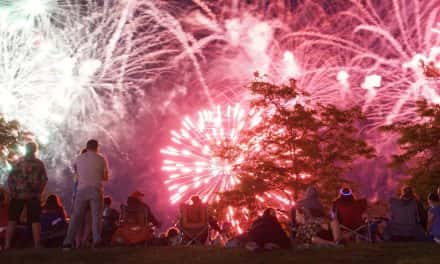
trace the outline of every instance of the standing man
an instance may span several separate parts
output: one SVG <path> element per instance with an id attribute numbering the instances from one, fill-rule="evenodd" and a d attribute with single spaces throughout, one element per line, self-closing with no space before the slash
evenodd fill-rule
<path id="1" fill-rule="evenodd" d="M 35 142 L 28 142 L 25 147 L 26 154 L 18 161 L 9 175 L 8 180 L 8 185 L 10 192 L 11 198 L 9 210 L 9 220 L 6 235 L 6 239 L 5 250 L 10 248 L 16 225 L 25 206 L 27 210 L 27 220 L 32 226 L 32 231 L 35 248 L 40 248 L 40 243 L 41 227 L 40 223 L 41 207 L 41 195 L 47 184 L 47 175 L 44 163 L 36 157 L 38 146 Z"/>
<path id="2" fill-rule="evenodd" d="M 101 232 L 101 222 L 103 206 L 103 182 L 108 181 L 109 175 L 108 164 L 106 158 L 99 153 L 98 140 L 90 139 L 87 143 L 86 147 L 87 151 L 78 156 L 74 165 L 74 168 L 77 174 L 78 180 L 77 194 L 74 205 L 74 210 L 67 234 L 67 235 L 62 247 L 67 249 L 72 248 L 75 236 L 80 229 L 84 219 L 87 208 L 90 207 L 92 220 L 93 247 L 98 247 L 102 245 Z"/>

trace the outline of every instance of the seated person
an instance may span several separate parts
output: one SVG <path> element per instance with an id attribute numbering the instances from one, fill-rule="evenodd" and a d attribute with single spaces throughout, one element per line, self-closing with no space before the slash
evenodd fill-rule
<path id="1" fill-rule="evenodd" d="M 0 188 L 0 251 L 2 250 L 4 246 L 4 242 L 6 233 L 6 229 L 8 224 L 8 201 L 6 189 Z"/>
<path id="2" fill-rule="evenodd" d="M 437 193 L 430 193 L 428 197 L 428 201 L 430 208 L 428 212 L 428 230 L 431 240 L 432 238 L 435 242 L 440 244 L 440 202 L 439 197 Z"/>
<path id="3" fill-rule="evenodd" d="M 236 236 L 236 233 L 234 229 L 232 224 L 229 222 L 224 222 L 222 225 L 220 233 L 221 237 L 226 241 L 227 241 Z"/>
<path id="4" fill-rule="evenodd" d="M 342 188 L 340 191 L 339 196 L 333 203 L 333 207 L 332 211 L 335 217 L 340 224 L 352 230 L 355 230 L 364 224 L 363 215 L 367 208 L 367 203 L 365 199 L 359 200 L 355 199 L 350 188 Z"/>
<path id="5" fill-rule="evenodd" d="M 319 215 L 324 218 L 325 213 L 325 209 L 321 202 L 319 193 L 315 186 L 311 185 L 313 186 L 306 187 L 308 188 L 305 190 L 303 199 L 298 201 L 296 204 L 296 208 L 300 208 L 302 207 L 307 208 L 307 210 L 311 212 L 315 215 Z"/>
<path id="6" fill-rule="evenodd" d="M 110 196 L 106 196 L 105 198 L 104 196 L 104 203 L 102 227 L 102 239 L 104 243 L 109 244 L 111 241 L 111 239 L 117 228 L 119 223 L 119 212 L 115 209 L 111 207 L 112 201 L 111 197 Z"/>
<path id="7" fill-rule="evenodd" d="M 47 246 L 56 246 L 61 245 L 64 236 L 65 236 L 67 229 L 67 215 L 65 210 L 58 196 L 54 194 L 50 194 L 47 199 L 46 202 L 42 208 L 42 212 L 40 218 L 41 228 L 41 237 L 43 242 Z"/>
<path id="8" fill-rule="evenodd" d="M 325 240 L 332 241 L 335 236 L 332 234 L 333 230 L 338 230 L 332 225 L 330 228 L 326 219 L 328 218 L 323 205 L 320 199 L 319 192 L 315 186 L 311 185 L 305 190 L 304 194 L 303 199 L 298 201 L 291 211 L 291 220 L 293 233 L 292 234 L 293 239 L 300 244 L 305 244 L 301 242 L 302 238 L 295 240 L 296 233 L 298 230 L 298 225 L 303 225 L 299 230 L 304 232 L 305 226 L 312 222 L 320 223 L 320 228 L 317 228 L 317 232 L 316 236 L 321 238 Z M 300 214 L 299 218 L 302 222 L 297 222 L 297 213 L 298 209 L 301 209 L 299 213 Z"/>
<path id="9" fill-rule="evenodd" d="M 168 247 L 169 246 L 175 246 L 179 245 L 179 230 L 173 227 L 167 230 L 165 235 Z"/>
<path id="10" fill-rule="evenodd" d="M 197 242 L 201 244 L 204 244 L 208 238 L 209 232 L 209 228 L 212 223 L 213 228 L 219 229 L 218 225 L 214 219 L 209 217 L 207 205 L 203 203 L 199 196 L 196 195 L 191 197 L 191 203 L 189 204 L 184 203 L 180 205 L 180 210 L 181 218 L 179 223 L 179 227 L 183 233 L 183 240 L 193 242 L 193 243 Z"/>
<path id="11" fill-rule="evenodd" d="M 54 194 L 50 194 L 47 199 L 46 202 L 42 208 L 42 214 L 40 218 L 42 223 L 42 231 L 46 228 L 50 228 L 50 226 L 54 226 L 56 223 L 53 221 L 60 222 L 66 222 L 67 216 L 65 209 L 62 204 L 58 196 Z"/>
<path id="12" fill-rule="evenodd" d="M 335 228 L 333 226 L 329 227 L 324 217 L 325 216 L 322 212 L 314 210 L 310 210 L 305 207 L 298 207 L 295 211 L 292 216 L 295 223 L 293 231 L 294 231 L 294 240 L 296 244 L 301 246 L 320 245 L 336 245 L 333 238 L 338 236 L 333 234 Z"/>
<path id="13" fill-rule="evenodd" d="M 148 245 L 151 245 L 156 247 L 159 246 L 176 246 L 180 244 L 180 234 L 179 230 L 175 227 L 170 227 L 166 232 L 162 233 L 157 237 L 154 237 L 152 241 L 149 241 Z"/>
<path id="14" fill-rule="evenodd" d="M 334 221 L 337 221 L 337 225 L 341 228 L 340 235 L 342 232 L 342 230 L 346 231 L 343 237 L 339 237 L 338 239 L 344 238 L 345 242 L 367 237 L 372 230 L 372 229 L 376 229 L 376 225 L 366 223 L 364 215 L 367 209 L 367 203 L 366 199 L 355 199 L 350 188 L 341 188 L 339 192 L 339 197 L 333 202 L 332 211 L 332 217 Z"/>
<path id="15" fill-rule="evenodd" d="M 419 204 L 411 188 L 407 186 L 402 189 L 402 194 L 399 199 L 393 198 L 390 199 L 390 220 L 384 231 L 384 240 L 401 241 L 422 241 L 426 240 L 426 235 L 423 227 Z"/>
<path id="16" fill-rule="evenodd" d="M 249 231 L 247 235 L 250 242 L 246 244 L 246 248 L 252 251 L 260 249 L 264 249 L 268 250 L 276 248 L 290 248 L 290 241 L 287 235 L 281 226 L 278 220 L 276 215 L 276 211 L 272 208 L 267 208 L 264 212 L 262 216 L 258 218 L 253 222 Z"/>
<path id="17" fill-rule="evenodd" d="M 152 213 L 148 205 L 142 201 L 144 194 L 136 190 L 133 194 L 128 197 L 127 204 L 122 211 L 122 222 L 113 236 L 112 241 L 113 244 L 128 245 L 135 245 L 147 242 L 153 239 L 153 231 L 152 227 L 159 227 L 160 223 Z"/>

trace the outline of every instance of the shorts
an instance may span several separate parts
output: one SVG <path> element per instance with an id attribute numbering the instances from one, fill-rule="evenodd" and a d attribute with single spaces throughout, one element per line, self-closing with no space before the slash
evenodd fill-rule
<path id="1" fill-rule="evenodd" d="M 40 199 L 36 198 L 32 198 L 32 199 L 25 200 L 19 199 L 13 199 L 10 201 L 9 210 L 9 221 L 14 222 L 18 222 L 22 213 L 22 212 L 25 206 L 27 210 L 27 223 L 40 223 L 40 219 L 41 211 L 42 211 Z"/>

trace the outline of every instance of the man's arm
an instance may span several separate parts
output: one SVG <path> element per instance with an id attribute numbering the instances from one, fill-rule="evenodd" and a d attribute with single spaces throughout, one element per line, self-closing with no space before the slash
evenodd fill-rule
<path id="1" fill-rule="evenodd" d="M 15 164 L 11 172 L 9 173 L 7 181 L 7 186 L 10 194 L 13 195 L 16 193 L 16 178 L 15 180 L 16 169 Z"/>
<path id="2" fill-rule="evenodd" d="M 109 179 L 109 172 L 108 163 L 106 159 L 104 158 L 103 157 L 104 166 L 103 177 L 103 181 L 108 181 Z"/>
<path id="3" fill-rule="evenodd" d="M 40 177 L 40 181 L 39 190 L 38 190 L 40 194 L 43 192 L 46 186 L 48 181 L 47 172 L 47 171 L 44 164 L 42 163 L 41 162 L 41 166 Z"/>

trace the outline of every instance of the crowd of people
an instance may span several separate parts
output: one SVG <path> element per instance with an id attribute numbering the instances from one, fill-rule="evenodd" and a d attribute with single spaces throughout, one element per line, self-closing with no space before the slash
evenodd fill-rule
<path id="1" fill-rule="evenodd" d="M 440 242 L 440 188 L 427 197 L 428 205 L 423 204 L 409 185 L 402 188 L 400 197 L 390 199 L 388 215 L 381 217 L 371 217 L 367 212 L 368 205 L 366 199 L 356 199 L 349 187 L 340 188 L 339 195 L 333 202 L 330 211 L 323 205 L 317 188 L 310 186 L 305 190 L 302 200 L 297 201 L 289 212 L 267 208 L 256 218 L 245 232 L 238 233 L 229 222 L 225 222 L 220 226 L 214 217 L 209 213 L 207 205 L 197 196 L 193 196 L 189 202 L 181 205 L 179 220 L 163 234 L 157 236 L 154 229 L 160 227 L 161 223 L 154 215 L 150 207 L 143 201 L 145 195 L 139 191 L 133 192 L 119 210 L 112 207 L 112 197 L 104 196 L 103 185 L 109 178 L 109 169 L 107 161 L 99 151 L 98 140 L 89 140 L 74 163 L 75 187 L 72 210 L 69 218 L 61 200 L 55 193 L 42 198 L 48 179 L 44 163 L 37 158 L 38 144 L 31 142 L 25 145 L 26 153 L 14 166 L 7 180 L 7 188 L 0 188 L 0 250 L 5 250 L 15 247 L 25 247 L 33 242 L 33 247 L 61 247 L 67 250 L 75 248 L 143 245 L 164 246 L 207 244 L 229 247 L 242 247 L 252 251 L 281 248 L 317 246 L 340 246 L 345 244 L 361 242 L 400 241 Z M 279 213 L 284 215 L 283 222 L 278 218 Z"/>

